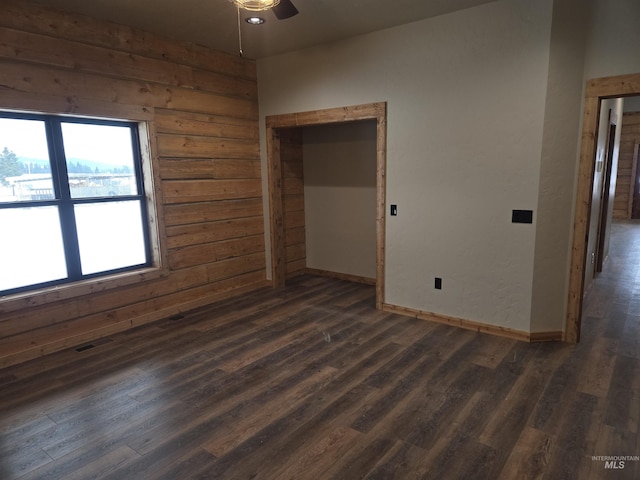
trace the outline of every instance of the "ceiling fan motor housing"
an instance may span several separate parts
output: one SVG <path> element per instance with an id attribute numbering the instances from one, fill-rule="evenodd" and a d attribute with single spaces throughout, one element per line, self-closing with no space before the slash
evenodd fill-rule
<path id="1" fill-rule="evenodd" d="M 234 4 L 243 9 L 251 11 L 261 11 L 268 10 L 276 6 L 280 3 L 280 0 L 229 0 Z"/>

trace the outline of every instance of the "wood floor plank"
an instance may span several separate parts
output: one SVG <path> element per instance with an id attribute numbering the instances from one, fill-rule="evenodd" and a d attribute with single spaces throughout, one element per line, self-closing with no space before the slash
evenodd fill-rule
<path id="1" fill-rule="evenodd" d="M 315 370 L 315 365 L 311 364 L 308 368 L 298 371 L 288 379 L 283 378 L 275 379 L 275 385 L 263 392 L 253 401 L 239 399 L 235 400 L 233 394 L 227 389 L 220 390 L 217 397 L 208 395 L 207 412 L 206 417 L 202 416 L 191 421 L 194 427 L 199 423 L 206 422 L 211 426 L 215 425 L 219 430 L 227 420 L 243 416 L 243 410 L 250 411 L 255 409 L 255 405 L 264 405 L 270 398 L 296 386 L 306 376 L 311 375 Z M 136 440 L 129 444 L 138 451 L 145 453 L 150 451 L 169 438 L 178 438 L 182 433 L 172 434 L 164 431 L 164 425 L 159 425 L 156 432 L 151 431 L 146 433 L 145 437 L 140 439 L 143 443 Z M 247 395 L 243 388 L 237 390 L 237 393 Z M 354 376 L 353 372 L 345 378 L 350 378 Z M 331 357 L 330 353 L 326 356 Z"/>
<path id="2" fill-rule="evenodd" d="M 524 427 L 511 452 L 507 460 L 504 465 L 498 480 L 510 480 L 514 478 L 522 480 L 528 480 L 541 479 L 550 462 L 551 451 L 562 447 L 555 444 L 555 437 L 544 432 L 530 427 Z"/>
<path id="3" fill-rule="evenodd" d="M 591 354 L 587 360 L 588 367 L 578 379 L 577 388 L 578 391 L 600 397 L 606 397 L 609 392 L 611 379 L 614 378 L 613 373 L 616 357 L 614 350 L 616 345 L 610 338 L 604 337 L 599 337 L 594 343 Z"/>
<path id="4" fill-rule="evenodd" d="M 525 428 L 531 417 L 532 413 L 542 394 L 553 372 L 561 365 L 566 357 L 562 348 L 551 347 L 547 344 L 539 344 L 535 349 L 529 351 L 526 363 L 522 364 L 520 374 L 502 400 L 500 410 L 493 413 L 478 438 L 482 442 L 495 448 L 499 451 L 509 453 L 509 445 L 515 445 L 520 434 Z M 501 458 L 506 461 L 506 456 Z"/>
<path id="5" fill-rule="evenodd" d="M 563 421 L 556 427 L 557 445 L 563 446 L 553 451 L 550 459 L 549 466 L 545 473 L 551 478 L 564 479 L 585 478 L 589 476 L 590 465 L 588 452 L 593 450 L 596 445 L 590 445 L 588 432 L 591 429 L 598 398 L 594 396 L 577 392 L 566 410 Z"/>
<path id="6" fill-rule="evenodd" d="M 529 344 L 375 310 L 375 287 L 306 274 L 291 278 L 284 289 L 261 288 L 251 295 L 225 300 L 94 342 L 96 346 L 79 352 L 72 349 L 0 370 L 0 478 L 8 480 L 98 478 L 117 480 L 197 478 L 234 479 L 467 479 L 633 479 L 640 477 L 640 461 L 629 460 L 624 469 L 605 468 L 604 456 L 638 456 L 640 432 L 640 263 L 640 222 L 615 224 L 608 262 L 587 293 L 581 344 L 552 343 Z M 632 245 L 628 253 L 621 241 Z"/>
<path id="7" fill-rule="evenodd" d="M 413 475 L 416 465 L 422 465 L 426 456 L 426 452 L 422 449 L 404 441 L 398 440 L 374 465 L 367 475 L 363 478 L 367 480 L 380 480 L 410 478 L 415 478 Z"/>
<path id="8" fill-rule="evenodd" d="M 43 465 L 50 465 L 54 463 L 52 458 L 47 455 L 44 451 L 36 446 L 27 445 L 20 445 L 19 448 L 11 449 L 7 452 L 6 456 L 3 456 L 0 472 L 3 478 L 11 479 L 16 478 L 21 478 L 29 474 Z"/>
<path id="9" fill-rule="evenodd" d="M 24 442 L 29 438 L 55 426 L 55 422 L 45 415 L 31 413 L 31 419 L 17 418 L 13 424 L 9 424 L 5 426 L 2 431 L 2 443 L 0 443 L 0 456 L 9 455 L 10 450 L 16 446 Z"/>
<path id="10" fill-rule="evenodd" d="M 447 478 L 458 479 L 465 479 L 492 480 L 496 478 L 488 475 L 486 470 L 492 470 L 493 462 L 495 455 L 495 450 L 470 438 L 459 444 L 456 450 L 449 450 L 446 455 L 439 456 L 429 467 L 426 474 L 420 476 L 421 479 Z"/>
<path id="11" fill-rule="evenodd" d="M 604 420 L 605 424 L 622 430 L 627 430 L 636 433 L 638 432 L 638 407 L 640 396 L 633 388 L 637 378 L 640 374 L 640 361 L 624 356 L 617 356 L 615 362 L 614 371 L 611 382 L 610 393 L 607 398 L 607 407 Z"/>
<path id="12" fill-rule="evenodd" d="M 154 478 L 158 480 L 174 480 L 179 479 L 202 478 L 210 467 L 216 460 L 215 457 L 205 450 L 198 448 L 181 457 L 167 467 L 163 468 L 153 468 L 145 472 L 145 476 Z"/>
<path id="13" fill-rule="evenodd" d="M 440 398 L 445 402 L 445 396 L 434 396 L 436 383 L 430 381 L 442 367 L 449 355 L 443 360 L 438 351 L 433 351 L 429 344 L 435 337 L 430 335 L 419 341 L 391 363 L 367 379 L 367 383 L 381 390 L 378 401 L 361 409 L 357 418 L 352 427 L 358 431 L 367 432 L 380 422 L 385 421 L 392 426 L 399 436 L 405 439 L 408 431 L 415 425 L 420 413 L 424 408 L 425 398 Z M 450 343 L 449 353 L 455 352 L 454 343 Z M 391 372 L 397 377 L 390 382 Z M 436 406 L 437 402 L 431 401 L 430 406 Z M 439 365 L 440 369 L 436 370 L 435 365 Z M 413 363 L 406 363 L 409 359 Z M 450 336 L 451 340 L 456 336 Z M 419 356 L 415 357 L 417 351 Z"/>
<path id="14" fill-rule="evenodd" d="M 640 359 L 640 316 L 638 315 L 627 314 L 627 318 L 625 322 L 625 327 L 621 336 L 616 343 L 616 354 L 630 357 Z"/>
<path id="15" fill-rule="evenodd" d="M 294 390 L 283 398 L 276 398 L 269 402 L 262 403 L 262 407 L 230 423 L 221 426 L 211 440 L 203 444 L 203 448 L 217 457 L 221 457 L 252 437 L 258 432 L 265 428 L 272 422 L 277 420 L 293 411 L 311 395 L 317 392 L 323 385 L 336 375 L 337 370 L 331 367 L 326 367 L 297 384 Z"/>
<path id="16" fill-rule="evenodd" d="M 329 422 L 334 421 L 338 418 L 352 418 L 359 403 L 373 395 L 373 390 L 369 387 L 359 384 L 357 372 L 374 369 L 385 358 L 397 349 L 394 345 L 388 344 L 378 349 L 370 351 L 370 355 L 347 370 L 331 384 L 332 395 L 328 397 L 321 395 L 314 396 L 285 417 L 280 418 L 242 444 L 219 459 L 213 473 L 220 476 L 231 475 L 230 478 L 246 478 L 257 474 L 265 469 L 265 465 L 273 465 L 276 460 L 289 462 L 296 453 L 324 437 L 332 428 Z M 276 435 L 276 432 L 289 431 L 288 435 Z M 242 465 L 238 466 L 239 461 Z"/>
<path id="17" fill-rule="evenodd" d="M 281 471 L 275 472 L 274 477 L 283 480 L 297 480 L 303 478 L 312 472 L 319 478 L 326 478 L 326 472 L 338 461 L 344 456 L 349 448 L 361 435 L 360 433 L 347 427 L 338 427 L 330 432 L 327 436 L 323 438 L 288 465 Z"/>
<path id="18" fill-rule="evenodd" d="M 449 427 L 465 403 L 466 392 L 474 390 L 487 379 L 488 371 L 481 366 L 470 366 L 466 372 L 462 372 L 456 380 L 446 392 L 436 392 L 432 400 L 434 408 L 425 408 L 419 411 L 414 423 L 404 436 L 405 440 L 426 450 L 435 443 Z"/>
<path id="19" fill-rule="evenodd" d="M 88 444 L 99 440 L 105 435 L 112 435 L 123 426 L 116 421 L 117 417 L 135 407 L 137 402 L 126 395 L 108 400 L 109 408 L 95 408 L 93 412 L 78 416 L 60 423 L 55 427 L 38 435 L 40 447 L 52 458 L 59 459 L 83 447 Z M 91 406 L 88 411 L 91 412 Z"/>
<path id="20" fill-rule="evenodd" d="M 365 472 L 381 458 L 388 454 L 395 444 L 395 440 L 382 436 L 371 436 L 364 434 L 355 439 L 346 455 L 336 460 L 327 471 L 323 472 L 326 478 L 358 478 L 362 476 L 362 472 Z"/>
<path id="21" fill-rule="evenodd" d="M 30 473 L 32 474 L 24 479 L 30 478 L 39 479 L 45 478 L 52 480 L 56 478 L 67 480 L 84 480 L 88 478 L 93 478 L 98 479 L 121 467 L 139 456 L 139 455 L 127 446 L 121 446 L 111 451 L 103 451 L 100 456 L 95 456 L 95 461 L 90 461 L 87 457 L 80 458 L 70 455 L 71 461 L 81 466 L 75 468 L 68 464 L 64 464 L 64 458 L 53 468 L 45 467 Z"/>
<path id="22" fill-rule="evenodd" d="M 493 342 L 485 342 L 477 349 L 473 355 L 469 357 L 468 361 L 475 364 L 489 368 L 496 368 L 499 363 L 504 359 L 504 357 L 509 351 L 512 344 L 508 338 L 502 338 L 499 340 L 497 339 Z"/>

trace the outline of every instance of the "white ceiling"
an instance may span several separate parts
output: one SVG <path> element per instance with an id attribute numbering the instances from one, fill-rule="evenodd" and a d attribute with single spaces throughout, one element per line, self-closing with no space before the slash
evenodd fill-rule
<path id="1" fill-rule="evenodd" d="M 495 0 L 291 0 L 300 12 L 297 16 L 284 20 L 277 20 L 271 11 L 261 12 L 267 22 L 261 26 L 252 26 L 242 22 L 243 51 L 245 57 L 255 59 L 304 48 L 455 11 L 490 2 Z M 238 53 L 237 11 L 229 0 L 32 0 L 66 11 L 84 14 L 149 31 L 178 40 L 196 43 L 234 54 Z M 248 16 L 248 12 L 242 11 L 243 18 Z"/>

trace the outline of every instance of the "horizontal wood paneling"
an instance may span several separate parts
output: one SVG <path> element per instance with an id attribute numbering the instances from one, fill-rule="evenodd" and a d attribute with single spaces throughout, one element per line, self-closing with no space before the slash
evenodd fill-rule
<path id="1" fill-rule="evenodd" d="M 194 204 L 187 204 L 165 205 L 165 222 L 167 226 L 193 224 L 229 219 L 256 216 L 262 216 L 263 206 L 261 198 L 252 198 L 248 199 L 204 202 Z"/>
<path id="2" fill-rule="evenodd" d="M 265 248 L 263 235 L 257 235 L 250 237 L 241 237 L 213 243 L 201 244 L 180 248 L 170 253 L 170 266 L 175 270 L 196 265 L 202 264 L 203 262 L 212 263 L 234 257 L 246 256 L 255 253 L 263 253 Z"/>
<path id="3" fill-rule="evenodd" d="M 283 195 L 283 212 L 297 212 L 304 211 L 304 194 L 291 194 L 289 195 Z"/>
<path id="4" fill-rule="evenodd" d="M 248 120 L 230 117 L 176 111 L 160 109 L 156 109 L 155 123 L 158 133 L 180 134 L 201 135 L 211 137 L 229 138 L 249 140 L 258 140 L 259 136 L 258 126 L 255 120 Z"/>
<path id="5" fill-rule="evenodd" d="M 63 39 L 75 41 L 80 43 L 105 47 L 115 51 L 122 51 L 142 55 L 146 57 L 166 60 L 177 64 L 193 66 L 235 77 L 256 80 L 256 71 L 254 63 L 241 58 L 212 50 L 195 44 L 174 42 L 154 34 L 118 24 L 110 23 L 84 16 L 74 15 L 25 3 L 19 0 L 3 0 L 2 8 L 3 14 L 0 18 L 0 26 L 22 31 L 41 34 L 54 39 Z"/>
<path id="6" fill-rule="evenodd" d="M 265 250 L 261 176 L 259 156 L 256 68 L 252 61 L 189 44 L 180 43 L 126 27 L 15 0 L 5 0 L 0 15 L 0 109 L 5 108 L 110 117 L 146 121 L 151 143 L 148 149 L 155 166 L 154 174 L 155 196 L 161 200 L 153 209 L 160 214 L 154 223 L 165 264 L 157 273 L 123 278 L 120 283 L 96 282 L 90 285 L 41 292 L 0 301 L 0 367 L 105 336 L 237 294 L 248 292 L 265 284 Z"/>
<path id="7" fill-rule="evenodd" d="M 58 325 L 60 333 L 66 330 L 74 330 L 70 327 L 74 321 L 80 325 L 90 325 L 89 316 L 96 322 L 100 322 L 120 318 L 120 310 L 114 309 L 107 316 L 94 313 L 104 311 L 115 305 L 121 307 L 138 304 L 142 301 L 164 296 L 203 285 L 207 282 L 207 271 L 205 265 L 185 271 L 176 272 L 169 277 L 165 277 L 149 282 L 136 284 L 124 290 L 109 290 L 84 297 L 84 301 L 79 302 L 72 298 L 52 305 L 44 305 L 28 309 L 24 309 L 12 315 L 12 322 L 6 326 L 13 326 L 12 334 L 22 333 L 29 337 L 36 337 L 41 334 L 40 329 L 45 326 Z M 4 345 L 9 344 L 3 340 Z"/>
<path id="8" fill-rule="evenodd" d="M 137 104 L 148 107 L 170 108 L 190 112 L 195 112 L 218 115 L 230 115 L 245 119 L 255 118 L 257 114 L 257 101 L 231 97 L 187 88 L 175 87 L 132 79 L 126 79 L 91 73 L 85 73 L 78 75 L 77 71 L 56 67 L 50 67 L 3 59 L 3 67 L 0 71 L 0 84 L 11 90 L 33 94 L 45 91 L 52 95 L 77 97 L 102 101 L 122 102 L 126 104 Z"/>
<path id="9" fill-rule="evenodd" d="M 248 141 L 232 139 L 222 139 L 214 137 L 169 135 L 159 134 L 158 139 L 159 156 L 164 157 L 173 157 L 180 156 L 188 158 L 243 158 L 254 159 L 259 158 L 259 147 L 255 141 Z"/>
<path id="10" fill-rule="evenodd" d="M 303 178 L 289 178 L 285 177 L 283 180 L 283 196 L 296 195 L 304 195 L 304 182 Z"/>
<path id="11" fill-rule="evenodd" d="M 186 203 L 201 202 L 230 199 L 261 197 L 262 191 L 260 179 L 238 180 L 214 180 L 206 179 L 204 180 L 187 180 L 181 181 L 175 180 L 171 180 L 163 182 L 163 194 L 167 203 Z"/>
<path id="12" fill-rule="evenodd" d="M 286 246 L 286 254 L 287 260 L 291 262 L 301 260 L 306 258 L 305 245 L 303 244 L 294 244 L 296 245 Z"/>
<path id="13" fill-rule="evenodd" d="M 123 77 L 178 87 L 183 87 L 251 99 L 257 99 L 257 89 L 256 82 L 250 79 L 234 78 L 226 74 L 202 70 L 162 59 L 157 59 L 122 51 L 115 51 L 111 49 L 17 30 L 5 29 L 0 44 L 0 58 L 16 60 L 27 63 L 50 65 L 96 73 L 109 76 Z"/>
<path id="14" fill-rule="evenodd" d="M 640 142 L 640 112 L 634 112 L 632 113 L 625 113 L 623 116 L 616 183 L 615 197 L 613 214 L 613 218 L 618 219 L 631 219 L 631 207 L 632 195 L 631 191 L 635 169 L 633 163 L 633 154 L 636 143 Z"/>
<path id="15" fill-rule="evenodd" d="M 305 243 L 305 227 L 300 227 L 296 228 L 289 228 L 285 234 L 285 246 L 295 245 L 296 244 Z"/>
<path id="16" fill-rule="evenodd" d="M 220 300 L 252 291 L 265 286 L 264 271 L 258 271 L 229 278 L 219 282 L 205 284 L 188 290 L 188 295 L 181 291 L 136 304 L 118 308 L 113 315 L 95 314 L 84 318 L 67 321 L 63 324 L 64 328 L 42 328 L 25 334 L 9 337 L 2 341 L 3 350 L 0 359 L 0 368 L 4 367 L 98 339 L 151 322 L 161 319 Z"/>
<path id="17" fill-rule="evenodd" d="M 286 277 L 290 278 L 304 273 L 306 266 L 306 247 L 305 224 L 303 158 L 303 137 L 302 130 L 298 128 L 280 129 L 280 154 L 282 170 L 282 204 L 284 231 L 284 256 Z"/>
<path id="18" fill-rule="evenodd" d="M 257 179 L 261 178 L 260 163 L 258 159 L 253 160 L 223 159 L 179 159 L 175 160 L 171 159 L 166 159 L 161 162 L 161 166 L 160 177 L 166 180 L 179 179 Z"/>
<path id="19" fill-rule="evenodd" d="M 301 227 L 305 227 L 305 218 L 304 211 L 291 211 L 293 212 L 288 212 L 284 214 L 284 222 L 285 230 L 292 229 L 300 228 Z"/>
<path id="20" fill-rule="evenodd" d="M 262 217 L 247 217 L 243 218 L 214 222 L 208 222 L 195 224 L 167 227 L 167 243 L 169 248 L 183 247 L 187 246 L 214 242 L 234 238 L 238 238 L 259 235 L 263 233 L 263 221 Z"/>
<path id="21" fill-rule="evenodd" d="M 285 272 L 288 279 L 301 275 L 305 273 L 306 265 L 306 258 L 302 259 L 288 261 L 285 266 Z"/>

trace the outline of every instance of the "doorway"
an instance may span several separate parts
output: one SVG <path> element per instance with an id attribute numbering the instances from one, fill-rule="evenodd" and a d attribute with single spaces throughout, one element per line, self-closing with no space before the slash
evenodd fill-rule
<path id="1" fill-rule="evenodd" d="M 584 293 L 588 235 L 592 210 L 592 193 L 594 173 L 596 166 L 597 131 L 601 105 L 601 101 L 606 99 L 640 95 L 640 73 L 592 80 L 587 82 L 584 109 L 584 117 L 581 150 L 579 164 L 576 203 L 569 284 L 569 295 L 564 340 L 573 343 L 578 343 L 580 336 L 583 297 Z"/>
<path id="2" fill-rule="evenodd" d="M 298 113 L 270 116 L 266 117 L 266 136 L 270 214 L 271 266 L 272 281 L 275 288 L 285 286 L 287 272 L 287 251 L 287 244 L 285 218 L 285 205 L 283 199 L 283 193 L 286 187 L 284 183 L 294 183 L 287 179 L 287 172 L 291 170 L 286 153 L 298 127 L 305 127 L 371 120 L 375 121 L 376 129 L 376 271 L 375 279 L 376 291 L 376 308 L 381 309 L 384 302 L 384 256 L 385 234 L 386 186 L 386 102 Z"/>
<path id="3" fill-rule="evenodd" d="M 376 285 L 376 172 L 376 123 L 373 119 L 353 122 L 307 127 L 303 127 L 303 136 L 304 216 L 306 273 L 345 279 L 353 282 Z"/>

